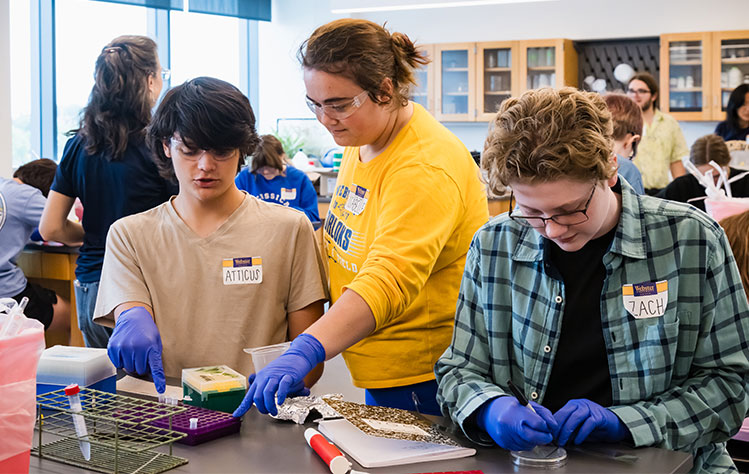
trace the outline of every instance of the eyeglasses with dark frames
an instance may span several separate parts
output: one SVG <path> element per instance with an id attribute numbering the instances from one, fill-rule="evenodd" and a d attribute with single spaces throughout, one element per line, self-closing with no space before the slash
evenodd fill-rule
<path id="1" fill-rule="evenodd" d="M 510 208 L 509 217 L 514 221 L 521 225 L 536 228 L 544 228 L 550 220 L 560 225 L 569 226 L 580 224 L 585 222 L 589 219 L 587 212 L 591 201 L 597 186 L 596 182 L 583 208 L 579 210 L 558 214 L 548 217 L 525 216 L 517 214 L 513 214 L 513 194 L 511 191 L 510 200 Z"/>

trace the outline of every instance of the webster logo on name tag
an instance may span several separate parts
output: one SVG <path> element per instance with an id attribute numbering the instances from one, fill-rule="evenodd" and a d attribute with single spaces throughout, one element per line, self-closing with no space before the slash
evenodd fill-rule
<path id="1" fill-rule="evenodd" d="M 257 284 L 261 283 L 263 278 L 262 265 L 262 257 L 241 257 L 239 258 L 233 258 L 223 259 L 222 263 L 223 277 L 223 285 Z"/>
<path id="2" fill-rule="evenodd" d="M 297 193 L 297 189 L 295 188 L 281 188 L 281 199 L 287 201 L 294 200 L 296 197 Z"/>
<path id="3" fill-rule="evenodd" d="M 361 186 L 353 185 L 352 192 L 348 196 L 344 209 L 350 212 L 354 215 L 358 215 L 362 213 L 366 205 L 370 191 Z"/>
<path id="4" fill-rule="evenodd" d="M 645 282 L 634 284 L 627 284 L 622 286 L 623 302 L 626 310 L 633 316 L 638 319 L 650 318 L 663 316 L 665 312 L 668 300 L 668 281 L 665 280 L 656 282 Z"/>

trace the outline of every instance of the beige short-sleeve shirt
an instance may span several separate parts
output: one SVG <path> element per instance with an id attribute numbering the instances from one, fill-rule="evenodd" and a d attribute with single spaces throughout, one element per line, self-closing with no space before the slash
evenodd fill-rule
<path id="1" fill-rule="evenodd" d="M 222 226 L 206 238 L 199 237 L 182 221 L 170 201 L 148 211 L 118 220 L 109 230 L 94 319 L 98 324 L 114 326 L 113 311 L 119 305 L 128 301 L 142 302 L 151 305 L 162 338 L 164 370 L 167 376 L 179 377 L 183 368 L 225 364 L 243 373 L 249 373 L 252 367 L 250 357 L 242 349 L 287 341 L 287 313 L 299 310 L 316 301 L 328 298 L 321 259 L 310 222 L 301 212 L 275 204 L 263 202 L 247 194 L 243 202 Z"/>

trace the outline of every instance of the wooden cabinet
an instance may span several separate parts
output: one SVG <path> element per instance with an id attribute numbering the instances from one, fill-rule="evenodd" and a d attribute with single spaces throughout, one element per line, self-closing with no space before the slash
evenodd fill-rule
<path id="1" fill-rule="evenodd" d="M 713 59 L 711 76 L 712 104 L 712 120 L 724 120 L 726 108 L 731 91 L 743 83 L 749 85 L 749 30 L 713 32 L 711 50 Z"/>
<path id="2" fill-rule="evenodd" d="M 435 57 L 434 52 L 435 46 L 430 44 L 418 46 L 419 50 L 425 53 L 431 62 L 415 71 L 415 76 L 417 84 L 412 91 L 411 97 L 413 101 L 420 104 L 433 115 L 436 113 L 434 89 L 434 65 Z"/>
<path id="3" fill-rule="evenodd" d="M 435 117 L 441 121 L 472 121 L 476 120 L 475 98 L 476 94 L 475 78 L 476 74 L 476 43 L 457 43 L 455 44 L 441 44 L 435 45 L 435 86 L 436 104 Z"/>
<path id="4" fill-rule="evenodd" d="M 413 95 L 414 102 L 433 104 L 434 108 L 426 107 L 441 121 L 490 121 L 495 115 L 501 102 L 507 98 L 518 95 L 526 90 L 541 87 L 562 87 L 566 85 L 577 86 L 577 55 L 570 40 L 554 39 L 546 40 L 440 44 L 421 46 L 424 51 L 433 51 L 433 65 L 431 70 L 424 68 L 418 72 L 419 88 Z M 425 83 L 434 87 L 424 87 Z M 435 98 L 431 103 L 429 97 Z"/>
<path id="5" fill-rule="evenodd" d="M 550 39 L 548 40 L 532 40 L 519 42 L 520 63 L 519 69 L 520 75 L 520 90 L 522 91 L 544 87 L 560 88 L 566 86 L 578 87 L 578 73 L 577 54 L 571 40 L 563 39 Z"/>
<path id="6" fill-rule="evenodd" d="M 494 118 L 501 102 L 510 97 L 518 95 L 520 90 L 518 42 L 490 42 L 488 43 L 477 43 L 477 83 L 476 87 L 477 93 L 476 103 L 477 113 L 476 121 L 490 121 Z"/>
<path id="7" fill-rule="evenodd" d="M 709 120 L 712 114 L 710 102 L 711 90 L 710 82 L 711 78 L 709 57 L 711 48 L 711 33 L 688 33 L 661 35 L 660 64 L 660 106 L 662 110 L 669 113 L 677 120 Z"/>
<path id="8" fill-rule="evenodd" d="M 678 120 L 724 120 L 727 102 L 732 90 L 739 85 L 749 81 L 749 31 L 726 31 L 722 32 L 707 32 L 668 34 L 661 36 L 660 108 Z"/>

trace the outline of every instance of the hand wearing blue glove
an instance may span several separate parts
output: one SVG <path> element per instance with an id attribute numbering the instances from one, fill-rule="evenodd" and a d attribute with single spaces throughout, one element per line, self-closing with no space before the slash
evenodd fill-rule
<path id="1" fill-rule="evenodd" d="M 248 379 L 250 386 L 243 401 L 233 414 L 236 418 L 244 415 L 254 403 L 260 413 L 277 415 L 276 393 L 279 405 L 283 403 L 288 395 L 297 394 L 305 390 L 303 379 L 316 365 L 324 361 L 326 355 L 324 347 L 314 336 L 302 332 L 292 343 L 288 350 L 257 373 L 251 375 Z"/>
<path id="2" fill-rule="evenodd" d="M 605 442 L 615 442 L 623 440 L 630 435 L 628 428 L 613 412 L 592 401 L 585 399 L 575 399 L 569 401 L 553 415 L 559 426 L 557 441 L 560 446 L 566 445 L 570 441 L 577 446 L 587 440 Z"/>
<path id="3" fill-rule="evenodd" d="M 109 357 L 116 368 L 122 368 L 128 372 L 143 375 L 151 374 L 153 380 L 158 393 L 165 393 L 165 376 L 162 363 L 162 344 L 159 331 L 151 315 L 147 309 L 141 306 L 136 306 L 121 313 L 116 322 L 114 330 L 108 344 L 107 351 Z"/>
<path id="4" fill-rule="evenodd" d="M 530 450 L 536 446 L 550 443 L 553 439 L 557 428 L 557 423 L 550 411 L 544 407 L 532 402 L 535 412 L 522 405 L 513 396 L 501 396 L 484 403 L 479 410 L 477 421 L 480 428 L 486 431 L 499 446 L 506 449 L 516 451 Z"/>

